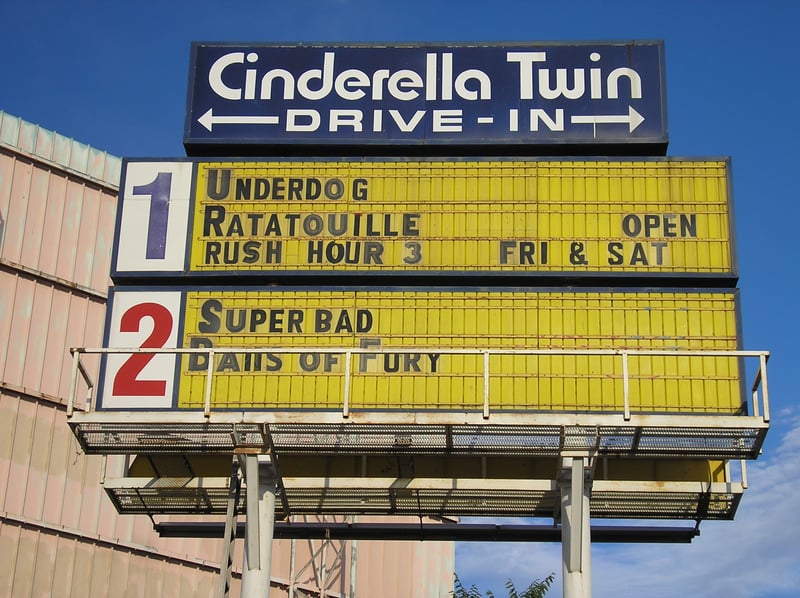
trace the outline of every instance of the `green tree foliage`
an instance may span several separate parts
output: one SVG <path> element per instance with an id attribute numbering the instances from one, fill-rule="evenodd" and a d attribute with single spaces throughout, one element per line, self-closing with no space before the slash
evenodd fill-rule
<path id="1" fill-rule="evenodd" d="M 505 586 L 509 593 L 509 598 L 543 598 L 554 582 L 555 574 L 553 573 L 543 579 L 536 579 L 524 591 L 519 592 L 510 578 L 506 583 Z M 455 575 L 454 584 L 454 589 L 451 595 L 454 598 L 498 598 L 490 589 L 483 593 L 473 584 L 469 589 L 465 588 L 457 575 Z"/>

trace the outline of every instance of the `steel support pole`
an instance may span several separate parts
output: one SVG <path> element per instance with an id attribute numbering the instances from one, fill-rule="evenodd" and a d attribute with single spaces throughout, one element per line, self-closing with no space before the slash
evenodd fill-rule
<path id="1" fill-rule="evenodd" d="M 217 598 L 228 598 L 230 593 L 231 577 L 233 565 L 233 551 L 237 527 L 237 508 L 240 495 L 239 464 L 233 460 L 227 503 L 225 528 L 224 532 L 220 572 L 218 580 Z"/>
<path id="2" fill-rule="evenodd" d="M 585 465 L 589 459 L 581 457 L 564 458 L 562 467 L 560 487 L 561 493 L 561 509 L 563 594 L 563 598 L 591 598 L 591 555 L 590 532 L 590 503 L 591 481 L 585 475 Z"/>
<path id="3" fill-rule="evenodd" d="M 269 596 L 271 572 L 272 545 L 275 519 L 276 485 L 273 469 L 270 462 L 257 455 L 246 455 L 245 460 L 245 473 L 247 485 L 247 506 L 245 528 L 245 543 L 241 598 L 264 598 Z"/>

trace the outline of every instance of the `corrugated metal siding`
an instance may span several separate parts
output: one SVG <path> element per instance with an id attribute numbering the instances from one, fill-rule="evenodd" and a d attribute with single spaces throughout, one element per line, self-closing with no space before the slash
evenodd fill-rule
<path id="1" fill-rule="evenodd" d="M 84 178 L 112 187 L 118 186 L 122 160 L 105 152 L 43 128 L 35 124 L 29 123 L 18 117 L 0 111 L 0 145 L 4 145 L 22 154 L 26 154 L 51 163 L 60 169 L 70 171 Z"/>
<path id="2" fill-rule="evenodd" d="M 108 275 L 113 237 L 116 197 L 113 190 L 78 180 L 74 175 L 52 168 L 48 164 L 0 152 L 0 216 L 3 228 L 0 249 L 0 258 L 34 271 L 59 278 L 104 294 L 110 283 Z"/>
<path id="3" fill-rule="evenodd" d="M 63 399 L 68 395 L 71 365 L 69 347 L 92 346 L 101 346 L 106 306 L 96 298 L 77 293 L 43 280 L 38 280 L 24 273 L 0 270 L 0 378 L 6 384 Z M 96 360 L 87 362 L 91 371 L 97 372 Z"/>
<path id="4" fill-rule="evenodd" d="M 70 381 L 69 347 L 101 345 L 120 164 L 119 159 L 0 111 L 0 559 L 0 596 L 213 596 L 218 578 L 213 568 L 221 554 L 221 540 L 159 539 L 147 517 L 118 515 L 102 490 L 103 458 L 83 455 L 66 422 L 64 406 Z M 452 582 L 452 543 L 427 543 L 424 550 L 414 543 L 363 543 L 357 549 L 357 597 L 440 598 Z M 346 595 L 349 587 L 351 545 L 341 544 L 340 559 L 333 550 L 324 551 L 329 586 L 336 595 Z M 318 588 L 319 579 L 309 559 L 321 543 L 297 542 L 294 571 L 308 590 Z M 273 578 L 287 582 L 273 586 L 272 596 L 288 596 L 291 542 L 281 540 L 274 547 Z M 108 475 L 123 475 L 124 457 L 108 457 Z M 242 541 L 235 547 L 236 565 L 241 566 Z M 239 595 L 240 581 L 233 579 L 231 596 Z M 85 361 L 96 378 L 97 362 Z"/>
<path id="5" fill-rule="evenodd" d="M 213 596 L 216 588 L 216 573 L 208 568 L 176 566 L 176 562 L 157 554 L 118 549 L 111 545 L 41 530 L 32 525 L 0 522 L 0 549 L 3 555 L 4 566 L 0 568 L 0 595 L 17 598 L 27 596 L 150 597 L 154 596 L 187 597 Z"/>
<path id="6" fill-rule="evenodd" d="M 440 598 L 448 597 L 453 587 L 454 551 L 452 543 L 441 543 L 431 550 L 430 543 L 410 542 L 395 542 L 387 547 L 387 543 L 379 542 L 358 542 L 358 573 L 359 585 L 355 598 L 370 598 L 368 588 L 395 588 L 397 596 Z"/>
<path id="7" fill-rule="evenodd" d="M 400 541 L 388 542 L 359 540 L 355 547 L 355 598 L 389 597 L 440 598 L 448 597 L 453 586 L 454 546 L 453 542 L 410 542 Z M 296 588 L 300 590 L 325 586 L 327 595 L 350 596 L 353 547 L 351 542 L 332 540 L 326 543 L 320 540 L 294 540 L 295 562 L 294 567 Z M 292 540 L 277 540 L 274 545 L 272 568 L 273 580 L 288 584 L 291 567 Z M 359 517 L 357 522 L 419 523 L 417 518 L 382 518 Z M 273 587 L 271 598 L 287 597 L 288 588 Z M 334 517 L 328 516 L 325 521 L 352 522 L 352 518 Z M 304 523 L 323 519 L 313 517 L 302 517 Z"/>
<path id="8" fill-rule="evenodd" d="M 3 390 L 0 395 L 0 474 L 9 482 L 0 488 L 0 512 L 50 526 L 78 530 L 85 534 L 145 546 L 157 546 L 167 555 L 197 554 L 212 561 L 219 557 L 219 542 L 191 540 L 157 540 L 148 518 L 119 516 L 103 493 L 100 481 L 103 473 L 103 462 L 101 457 L 83 455 L 65 420 L 64 410 L 58 405 Z M 110 472 L 122 472 L 122 457 L 111 457 L 109 465 Z"/>

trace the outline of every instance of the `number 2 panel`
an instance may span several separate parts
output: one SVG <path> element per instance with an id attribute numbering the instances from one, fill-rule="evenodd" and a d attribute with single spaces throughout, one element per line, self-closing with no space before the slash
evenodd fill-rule
<path id="1" fill-rule="evenodd" d="M 112 353 L 107 355 L 101 407 L 107 409 L 170 409 L 173 405 L 176 364 L 179 357 L 176 353 L 160 354 L 142 352 L 119 354 Z M 118 291 L 113 294 L 107 347 L 112 348 L 137 349 L 177 348 L 181 305 L 181 293 L 177 291 L 154 292 Z"/>

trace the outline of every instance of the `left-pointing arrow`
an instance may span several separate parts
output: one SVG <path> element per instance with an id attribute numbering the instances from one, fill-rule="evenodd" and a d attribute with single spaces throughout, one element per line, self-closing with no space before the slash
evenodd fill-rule
<path id="1" fill-rule="evenodd" d="M 209 131 L 212 131 L 215 124 L 245 124 L 268 125 L 275 125 L 279 124 L 279 120 L 278 116 L 217 116 L 213 115 L 213 109 L 210 109 L 196 120 Z"/>
<path id="2" fill-rule="evenodd" d="M 572 124 L 591 124 L 595 125 L 600 124 L 622 124 L 627 123 L 629 126 L 629 132 L 633 132 L 645 119 L 630 105 L 628 115 L 594 115 L 584 116 L 580 115 L 571 117 Z"/>

